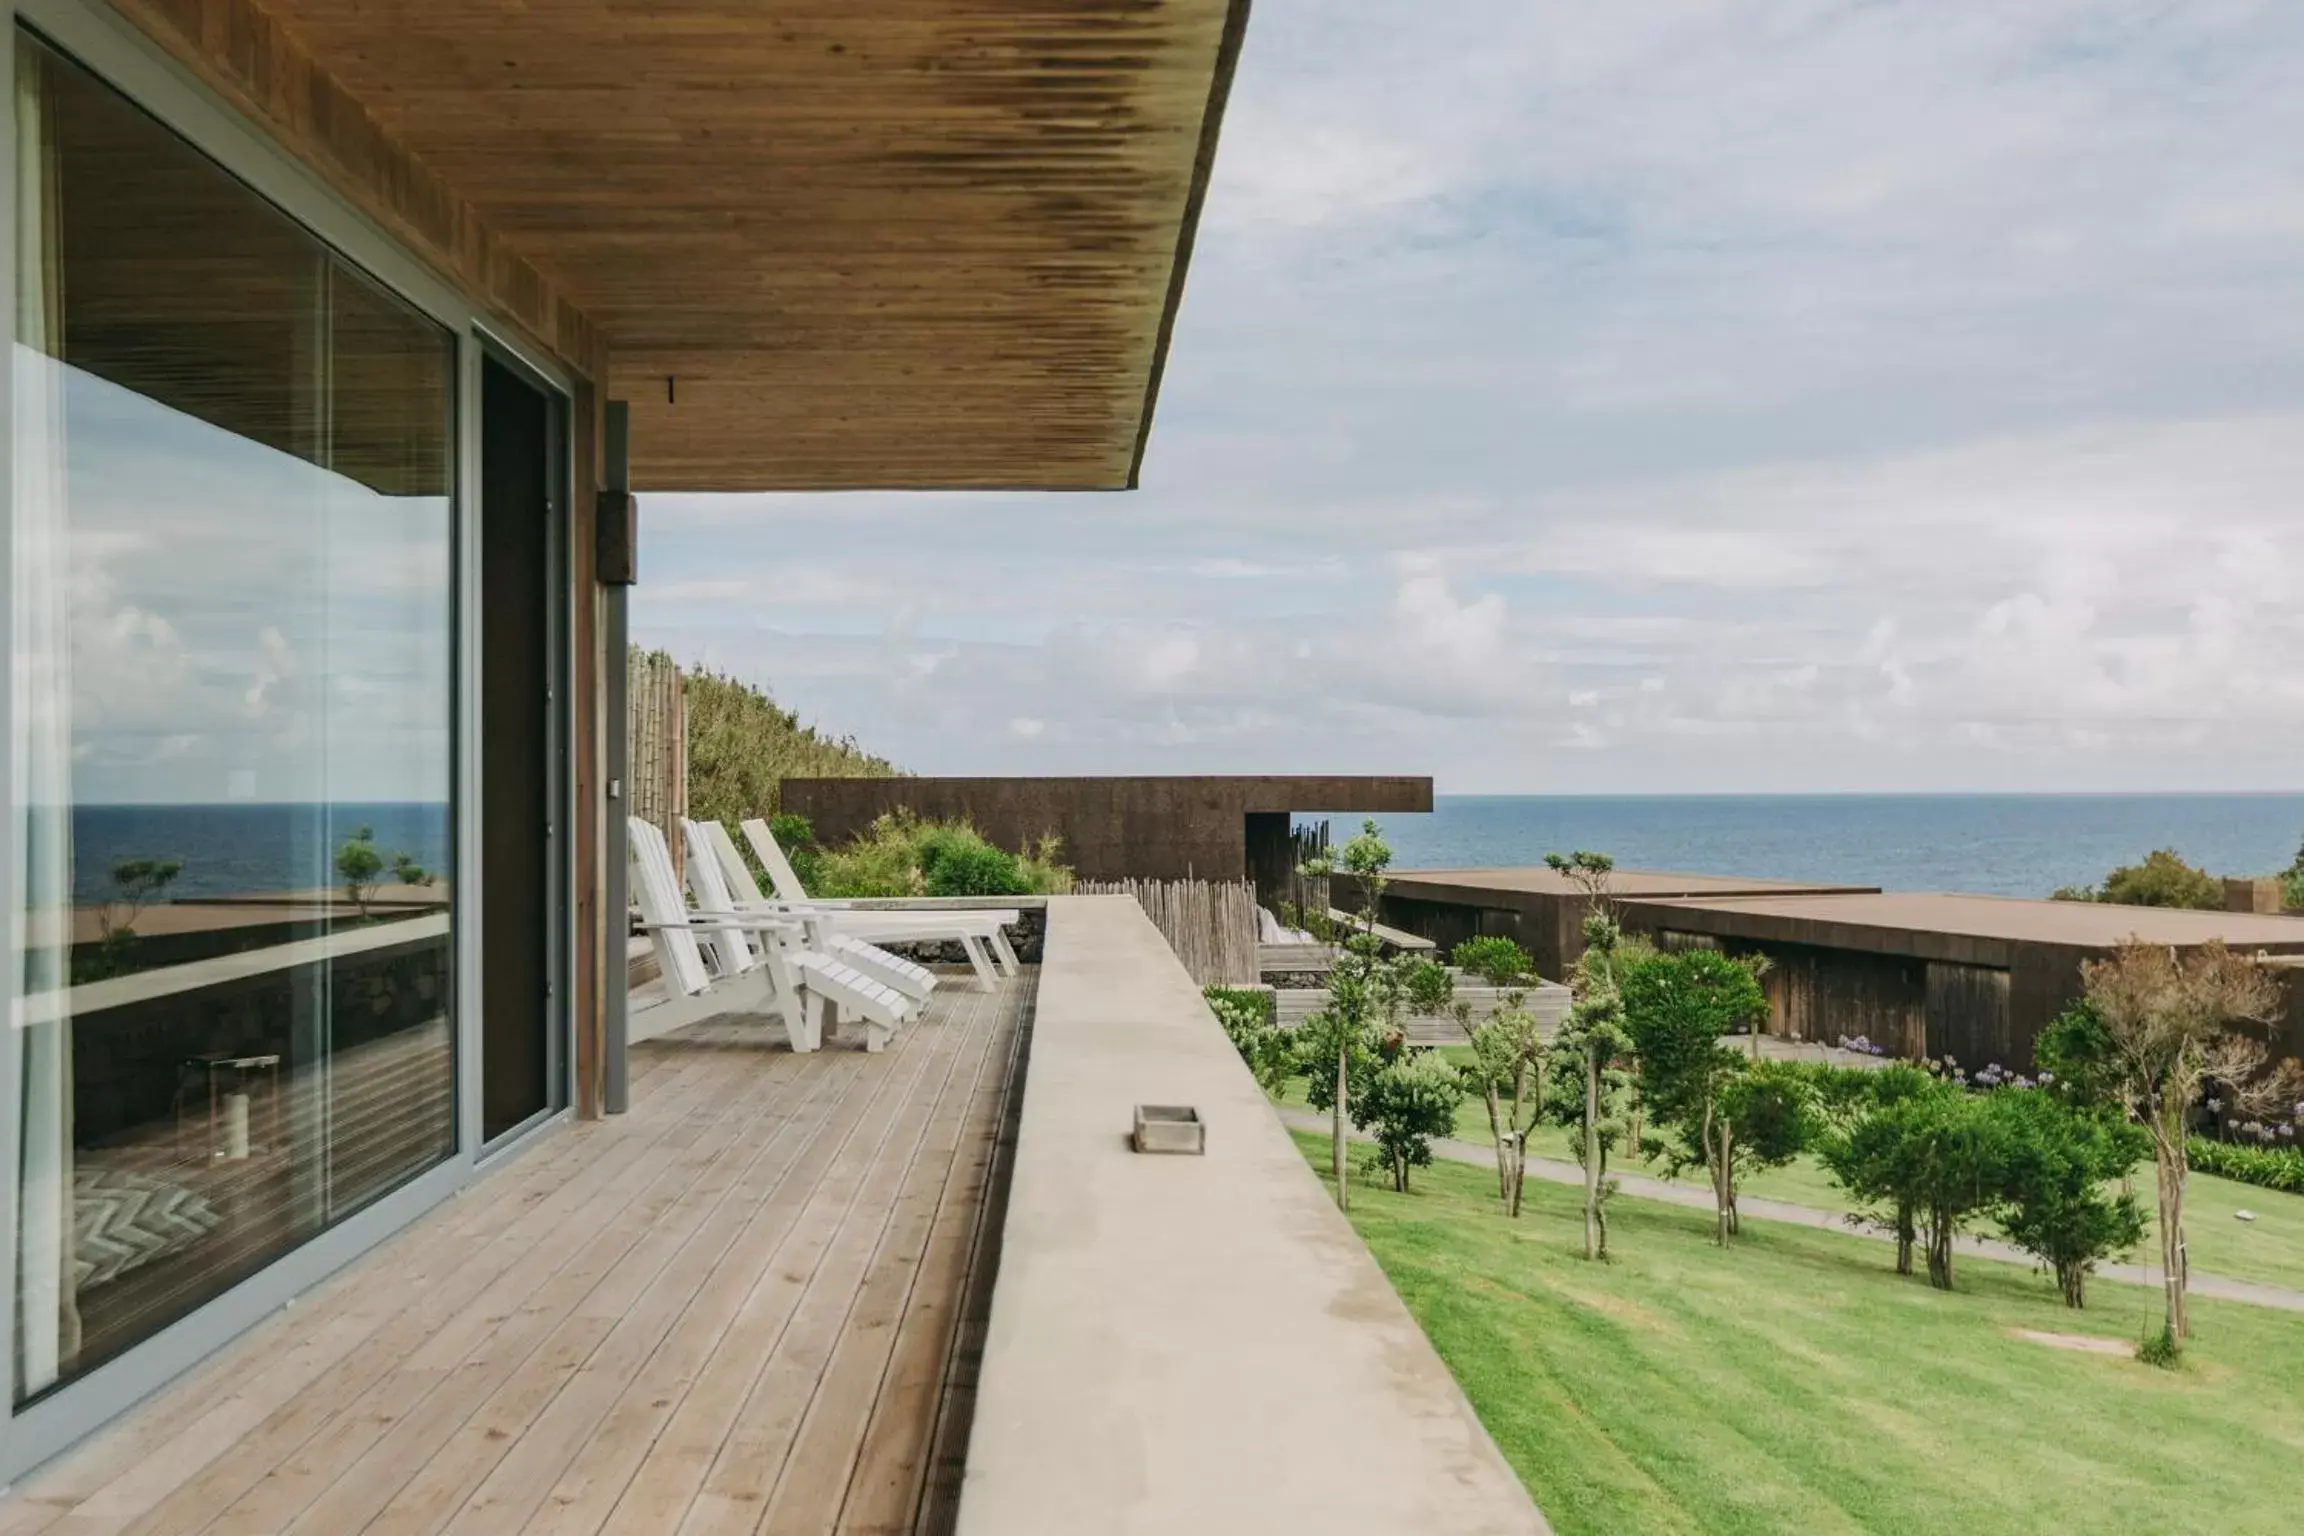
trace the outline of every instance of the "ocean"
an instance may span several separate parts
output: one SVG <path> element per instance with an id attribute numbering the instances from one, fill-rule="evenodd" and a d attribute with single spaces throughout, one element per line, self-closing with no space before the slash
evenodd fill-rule
<path id="1" fill-rule="evenodd" d="M 1850 795 L 1614 797 L 1438 796 L 1432 814 L 1380 817 L 1398 869 L 1534 865 L 1550 850 L 1608 852 L 1624 867 L 1874 885 L 1891 890 L 1944 890 L 2039 898 L 2064 885 L 2095 883 L 2110 869 L 2165 846 L 2216 874 L 2263 875 L 2286 868 L 2304 841 L 2304 795 Z M 1357 827 L 1359 817 L 1328 817 L 1339 840 Z"/>
<path id="2" fill-rule="evenodd" d="M 336 851 L 359 827 L 369 827 L 386 862 L 404 850 L 437 876 L 448 874 L 449 807 L 438 803 L 232 804 L 204 805 L 81 805 L 73 813 L 75 901 L 84 905 L 112 895 L 111 869 L 121 860 L 147 858 L 182 860 L 183 870 L 167 891 L 168 898 L 246 894 L 329 887 L 338 883 L 333 867 Z"/>

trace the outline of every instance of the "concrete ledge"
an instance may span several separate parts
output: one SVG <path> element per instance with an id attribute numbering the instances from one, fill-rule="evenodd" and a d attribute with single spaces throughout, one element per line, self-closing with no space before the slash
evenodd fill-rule
<path id="1" fill-rule="evenodd" d="M 1193 1536 L 1530 1534 L 1548 1529 L 1437 1356 L 1282 1128 L 1160 934 L 1127 897 L 1052 898 L 1009 1202 L 958 1518 L 960 1536 L 1193 1532 Z M 1208 1124 L 1205 1156 L 1142 1157 L 1128 1147 L 1136 1103 L 1193 1104 Z"/>

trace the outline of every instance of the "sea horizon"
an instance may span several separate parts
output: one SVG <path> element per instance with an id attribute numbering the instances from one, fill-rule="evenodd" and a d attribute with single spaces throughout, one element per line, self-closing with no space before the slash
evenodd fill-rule
<path id="1" fill-rule="evenodd" d="M 1877 886 L 1894 891 L 1937 890 L 2041 898 L 2062 887 L 2098 883 L 2111 868 L 2165 847 L 2217 875 L 2266 876 L 2286 868 L 2304 842 L 2304 791 L 1945 791 L 1909 792 L 1819 791 L 1512 795 L 1436 793 L 1434 812 L 1377 817 L 1395 851 L 1395 868 L 1521 867 L 1540 863 L 1546 852 L 1584 849 L 1611 854 L 1622 867 Z M 1340 836 L 1359 824 L 1355 814 L 1326 817 Z"/>

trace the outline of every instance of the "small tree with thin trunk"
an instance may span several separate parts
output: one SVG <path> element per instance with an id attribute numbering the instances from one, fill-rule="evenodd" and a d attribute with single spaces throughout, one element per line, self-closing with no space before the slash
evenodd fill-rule
<path id="1" fill-rule="evenodd" d="M 2189 1337 L 2188 1272 L 2183 1206 L 2188 1168 L 2186 1146 L 2191 1113 L 2209 1085 L 2244 1112 L 2261 1113 L 2293 1088 L 2293 1074 L 2265 1072 L 2265 1044 L 2234 1032 L 2237 1026 L 2267 1023 L 2280 1002 L 2277 986 L 2262 967 L 2215 941 L 2188 953 L 2130 938 L 2111 958 L 2082 965 L 2085 989 L 2109 1051 L 2106 1076 L 2111 1093 L 2152 1138 L 2165 1308 L 2161 1351 L 2171 1359 Z"/>
<path id="2" fill-rule="evenodd" d="M 1340 1209 L 1349 1209 L 1348 1122 L 1354 1064 L 1366 1064 L 1375 1049 L 1377 1024 L 1397 1010 L 1402 985 L 1384 958 L 1375 930 L 1392 853 L 1375 820 L 1364 821 L 1363 829 L 1331 857 L 1305 861 L 1298 872 L 1310 878 L 1328 877 L 1339 869 L 1358 878 L 1364 906 L 1355 930 L 1341 944 L 1330 972 L 1329 1004 L 1305 1022 L 1310 1104 L 1330 1111 L 1335 1198 Z"/>
<path id="3" fill-rule="evenodd" d="M 1544 1106 L 1548 1052 L 1534 1015 L 1527 1007 L 1528 992 L 1535 979 L 1532 959 L 1520 945 L 1505 937 L 1487 936 L 1463 941 L 1451 955 L 1456 968 L 1483 981 L 1498 994 L 1486 1018 L 1474 1021 L 1471 1003 L 1458 999 L 1451 1012 L 1469 1041 L 1473 1059 L 1466 1076 L 1483 1095 L 1497 1158 L 1500 1198 L 1514 1218 L 1520 1212 L 1526 1165 L 1526 1138 Z"/>
<path id="4" fill-rule="evenodd" d="M 1573 1150 L 1584 1172 L 1585 1255 L 1589 1259 L 1607 1258 L 1606 1203 L 1616 1188 L 1606 1173 L 1611 1150 L 1630 1135 L 1629 1118 L 1634 1096 L 1632 1074 L 1625 1068 L 1635 1048 L 1624 1022 L 1624 1007 L 1618 984 L 1620 935 L 1611 917 L 1596 913 L 1584 920 L 1585 953 L 1578 962 L 1575 984 L 1577 995 L 1553 1044 L 1550 1110 L 1554 1119 L 1571 1129 Z"/>
<path id="5" fill-rule="evenodd" d="M 1723 1104 L 1724 1089 L 1748 1067 L 1744 1057 L 1722 1045 L 1723 1038 L 1757 1025 L 1768 1005 L 1752 967 L 1714 949 L 1651 952 L 1620 967 L 1625 1022 L 1637 1051 L 1640 1089 L 1646 1112 L 1657 1128 L 1675 1133 L 1674 1139 L 1648 1137 L 1642 1151 L 1665 1157 L 1674 1172 L 1693 1165 L 1705 1168 L 1716 1202 L 1717 1242 L 1726 1247 L 1738 1228 L 1735 1197 L 1738 1157 L 1736 1123 Z"/>

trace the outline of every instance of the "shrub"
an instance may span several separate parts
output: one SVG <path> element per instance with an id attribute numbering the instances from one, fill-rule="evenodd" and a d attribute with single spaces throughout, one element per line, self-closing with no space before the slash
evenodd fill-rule
<path id="1" fill-rule="evenodd" d="M 823 851 L 816 841 L 812 821 L 804 815 L 780 812 L 769 818 L 770 831 L 806 892 L 819 891 L 820 865 Z M 749 849 L 743 849 L 745 856 L 750 859 Z"/>
<path id="2" fill-rule="evenodd" d="M 1297 1044 L 1289 1032 L 1276 1025 L 1276 996 L 1262 989 L 1209 986 L 1202 993 L 1226 1035 L 1267 1094 L 1275 1093 L 1299 1068 Z"/>
<path id="3" fill-rule="evenodd" d="M 1451 962 L 1459 970 L 1497 989 L 1529 986 L 1537 979 L 1532 957 L 1515 940 L 1500 936 L 1481 936 L 1461 941 L 1452 952 Z"/>
<path id="4" fill-rule="evenodd" d="M 2063 1102 L 2079 1108 L 2117 1103 L 2119 1071 L 2118 1049 L 2096 1006 L 2084 998 L 2070 1005 L 2044 1029 L 2034 1045 L 2037 1080 Z"/>
<path id="5" fill-rule="evenodd" d="M 2114 868 L 2099 887 L 2063 887 L 2053 893 L 2052 899 L 2088 901 L 2145 906 L 2221 910 L 2224 902 L 2222 883 L 2203 869 L 2187 864 L 2174 849 L 2152 850 L 2140 864 Z"/>
<path id="6" fill-rule="evenodd" d="M 931 864 L 924 859 L 922 865 L 925 891 L 932 896 L 988 896 L 1024 894 L 1024 883 L 1016 855 L 978 840 L 970 844 L 948 844 Z"/>
<path id="7" fill-rule="evenodd" d="M 1071 888 L 1072 874 L 1057 861 L 1062 847 L 1054 838 L 1045 839 L 1021 855 L 996 847 L 966 822 L 925 822 L 905 810 L 877 817 L 870 828 L 843 848 L 819 852 L 815 858 L 816 880 L 808 885 L 812 894 L 835 898 L 1059 894 Z"/>
<path id="8" fill-rule="evenodd" d="M 2187 1163 L 2192 1170 L 2283 1193 L 2304 1195 L 2304 1149 L 2252 1147 L 2193 1137 L 2187 1143 Z"/>
<path id="9" fill-rule="evenodd" d="M 877 818 L 870 829 L 841 848 L 823 852 L 818 860 L 819 884 L 810 894 L 837 899 L 907 897 L 921 894 L 922 888 L 913 841 L 916 823 L 906 816 L 888 815 Z"/>

